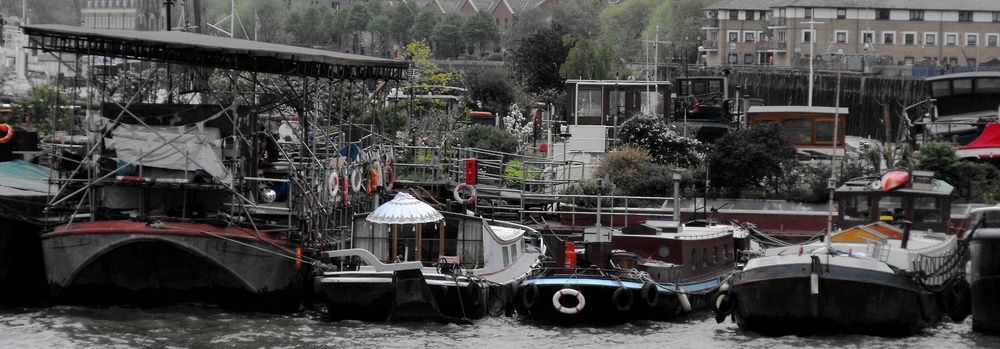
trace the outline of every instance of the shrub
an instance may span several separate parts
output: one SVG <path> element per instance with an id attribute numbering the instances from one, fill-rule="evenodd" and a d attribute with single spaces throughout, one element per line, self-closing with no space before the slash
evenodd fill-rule
<path id="1" fill-rule="evenodd" d="M 798 166 L 795 149 L 789 142 L 787 138 L 775 124 L 767 126 L 733 131 L 718 139 L 707 158 L 709 174 L 713 185 L 720 189 L 728 196 L 737 196 L 743 189 L 758 188 L 769 188 L 775 191 L 781 189 L 780 183 L 787 182 L 785 176 Z"/>
<path id="2" fill-rule="evenodd" d="M 470 147 L 502 152 L 509 153 L 514 153 L 518 148 L 518 142 L 516 137 L 509 132 L 492 126 L 480 125 L 471 125 L 460 132 L 457 136 L 454 142 L 463 147 Z"/>
<path id="3" fill-rule="evenodd" d="M 622 124 L 618 132 L 618 139 L 624 145 L 648 150 L 654 163 L 683 168 L 692 168 L 698 166 L 702 163 L 697 151 L 702 144 L 694 139 L 681 136 L 667 127 L 662 119 L 647 115 L 636 115 Z"/>
<path id="4" fill-rule="evenodd" d="M 586 195 L 590 197 L 576 198 L 561 197 L 560 201 L 564 203 L 574 203 L 581 207 L 597 207 L 597 197 L 598 193 L 605 196 L 616 195 L 622 195 L 621 191 L 616 187 L 608 185 L 598 188 L 596 179 L 589 179 L 572 184 L 563 191 L 563 194 L 570 195 Z M 612 203 L 611 198 L 601 198 L 602 206 L 609 207 Z"/>

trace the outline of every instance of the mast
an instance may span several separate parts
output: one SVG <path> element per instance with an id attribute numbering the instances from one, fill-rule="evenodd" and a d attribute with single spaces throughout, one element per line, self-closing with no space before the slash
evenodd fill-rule
<path id="1" fill-rule="evenodd" d="M 832 150 L 830 166 L 831 173 L 828 182 L 829 195 L 827 225 L 825 240 L 828 253 L 830 250 L 830 246 L 832 238 L 833 222 L 833 213 L 834 197 L 836 185 L 835 169 L 835 165 L 837 150 L 837 145 L 839 133 L 839 109 L 841 82 L 841 74 L 838 71 L 836 89 L 834 130 Z"/>

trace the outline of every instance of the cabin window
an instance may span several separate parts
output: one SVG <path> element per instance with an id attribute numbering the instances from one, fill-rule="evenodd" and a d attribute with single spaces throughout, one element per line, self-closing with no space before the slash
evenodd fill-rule
<path id="1" fill-rule="evenodd" d="M 826 121 L 828 120 L 819 121 L 819 119 L 816 123 L 816 131 L 815 129 L 816 137 L 815 142 L 834 142 L 834 126 L 835 122 L 832 120 Z"/>
<path id="2" fill-rule="evenodd" d="M 626 102 L 625 91 L 616 91 L 612 90 L 609 95 L 609 115 L 624 115 L 625 111 Z"/>
<path id="3" fill-rule="evenodd" d="M 939 199 L 930 197 L 918 197 L 914 199 L 914 222 L 935 223 L 941 223 L 941 207 Z"/>
<path id="4" fill-rule="evenodd" d="M 985 210 L 987 211 L 982 211 L 974 217 L 968 226 L 971 227 L 978 225 L 982 228 L 1000 228 L 1000 211 L 990 210 Z"/>
<path id="5" fill-rule="evenodd" d="M 976 83 L 976 89 L 978 93 L 985 93 L 1000 94 L 1000 79 L 995 78 L 991 79 L 978 79 Z"/>
<path id="6" fill-rule="evenodd" d="M 809 119 L 787 119 L 782 124 L 785 135 L 787 135 L 792 142 L 812 142 L 812 121 Z"/>
<path id="7" fill-rule="evenodd" d="M 718 248 L 716 245 L 714 248 L 713 246 L 713 251 L 714 263 L 718 263 L 720 261 L 719 257 L 719 253 Z"/>
<path id="8" fill-rule="evenodd" d="M 691 251 L 690 256 L 691 254 L 691 265 L 696 268 L 697 268 L 697 253 L 696 249 L 692 248 Z"/>
<path id="9" fill-rule="evenodd" d="M 932 83 L 932 92 L 933 96 L 938 97 L 943 96 L 947 96 L 951 94 L 950 87 L 950 81 L 946 80 L 944 81 L 936 81 Z"/>
<path id="10" fill-rule="evenodd" d="M 895 219 L 902 218 L 906 218 L 906 214 L 903 206 L 902 197 L 886 196 L 884 197 L 880 197 L 878 204 L 878 211 L 880 216 L 891 216 Z"/>
<path id="11" fill-rule="evenodd" d="M 972 79 L 958 79 L 953 81 L 954 93 L 955 95 L 964 94 L 968 94 L 972 93 Z"/>
<path id="12" fill-rule="evenodd" d="M 703 264 L 707 266 L 709 262 L 709 257 L 708 253 L 707 248 L 703 248 L 703 252 L 702 259 Z"/>
<path id="13" fill-rule="evenodd" d="M 724 244 L 723 249 L 723 253 L 726 260 L 729 260 L 730 258 L 730 250 L 728 246 L 728 244 Z"/>
<path id="14" fill-rule="evenodd" d="M 721 81 L 715 80 L 711 80 L 707 83 L 709 83 L 709 92 L 712 93 L 722 93 L 722 90 Z"/>
<path id="15" fill-rule="evenodd" d="M 845 199 L 845 205 L 844 220 L 870 220 L 869 196 L 850 196 Z"/>
<path id="16" fill-rule="evenodd" d="M 659 94 L 655 91 L 651 91 L 647 92 L 640 92 L 641 100 L 641 110 L 643 114 L 650 115 L 659 115 L 659 109 L 660 101 Z"/>
<path id="17" fill-rule="evenodd" d="M 511 253 L 512 259 L 517 259 L 518 253 L 518 251 L 517 244 L 514 244 L 510 246 L 511 248 Z"/>
<path id="18" fill-rule="evenodd" d="M 503 265 L 505 266 L 509 264 L 510 263 L 510 259 L 509 254 L 507 247 L 501 247 L 503 259 Z"/>
<path id="19" fill-rule="evenodd" d="M 580 88 L 579 92 L 577 108 L 577 116 L 592 117 L 601 116 L 602 112 L 601 111 L 603 102 L 602 97 L 602 91 L 598 88 Z"/>

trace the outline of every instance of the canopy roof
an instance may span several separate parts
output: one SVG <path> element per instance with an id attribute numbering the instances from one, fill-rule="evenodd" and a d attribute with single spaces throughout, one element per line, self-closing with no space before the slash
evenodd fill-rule
<path id="1" fill-rule="evenodd" d="M 367 220 L 372 223 L 389 224 L 413 224 L 435 222 L 444 219 L 443 215 L 431 206 L 421 201 L 406 193 L 399 192 L 394 199 L 381 205 L 368 215 Z"/>
<path id="2" fill-rule="evenodd" d="M 106 30 L 59 25 L 28 25 L 20 27 L 31 37 L 30 47 L 47 51 L 166 62 L 193 66 L 321 78 L 402 80 L 409 64 L 401 61 L 299 47 L 177 31 L 144 31 Z"/>

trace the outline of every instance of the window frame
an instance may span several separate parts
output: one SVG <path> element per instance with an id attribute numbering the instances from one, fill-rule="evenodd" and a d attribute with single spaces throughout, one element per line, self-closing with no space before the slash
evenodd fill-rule
<path id="1" fill-rule="evenodd" d="M 739 19 L 739 11 L 737 10 L 729 10 L 728 12 L 729 16 L 728 17 L 730 21 L 738 21 Z"/>
<path id="2" fill-rule="evenodd" d="M 743 31 L 742 35 L 743 43 L 755 43 L 757 40 L 757 36 L 756 31 Z"/>
<path id="3" fill-rule="evenodd" d="M 816 30 L 811 30 L 805 29 L 807 30 L 802 30 L 801 41 L 801 42 L 806 43 L 813 43 L 813 39 L 814 41 L 815 39 Z M 806 36 L 807 32 L 809 34 L 810 40 L 806 40 Z"/>
<path id="4" fill-rule="evenodd" d="M 965 33 L 965 46 L 970 47 L 974 47 L 979 46 L 979 33 Z M 969 40 L 973 38 L 975 39 L 973 40 Z"/>
<path id="5" fill-rule="evenodd" d="M 923 41 L 923 45 L 938 45 L 938 43 L 936 39 L 937 32 L 925 32 L 924 34 Z M 927 37 L 931 37 L 933 38 L 932 42 L 928 42 Z"/>
<path id="6" fill-rule="evenodd" d="M 912 32 L 906 31 L 908 32 L 903 32 L 901 33 L 903 37 L 903 45 L 910 46 L 914 46 L 919 44 L 918 37 L 918 33 L 916 32 Z M 909 43 L 907 43 L 907 37 L 908 35 L 912 35 L 912 41 Z"/>
<path id="7" fill-rule="evenodd" d="M 958 43 L 959 34 L 957 33 L 945 33 L 944 36 L 943 44 L 946 46 L 958 46 L 957 41 Z M 949 37 L 955 38 L 953 43 L 949 43 Z"/>
<path id="8" fill-rule="evenodd" d="M 804 9 L 803 7 L 804 13 L 804 18 L 806 19 L 810 19 L 814 18 L 814 8 L 810 7 L 805 7 Z"/>
<path id="9" fill-rule="evenodd" d="M 985 36 L 986 38 L 985 43 L 985 47 L 995 47 L 1000 46 L 1000 33 L 986 33 Z M 991 44 L 990 39 L 993 39 L 992 43 Z"/>
<path id="10" fill-rule="evenodd" d="M 845 30 L 835 30 L 834 34 L 836 43 L 841 44 L 848 44 L 849 42 L 849 31 Z M 843 40 L 841 40 L 841 35 L 843 35 Z"/>
<path id="11" fill-rule="evenodd" d="M 846 19 L 847 17 L 847 9 L 845 8 L 837 8 L 836 11 L 836 18 L 842 20 Z"/>
<path id="12" fill-rule="evenodd" d="M 909 20 L 912 21 L 924 21 L 925 11 L 923 10 L 911 10 L 913 9 L 909 10 Z"/>
<path id="13" fill-rule="evenodd" d="M 897 40 L 895 40 L 896 38 L 896 32 L 894 31 L 882 31 L 881 34 L 881 44 L 884 45 L 896 45 Z M 886 42 L 886 37 L 891 37 L 891 41 L 890 42 Z"/>
<path id="14" fill-rule="evenodd" d="M 972 22 L 974 17 L 974 12 L 972 11 L 958 11 L 958 22 Z"/>
<path id="15" fill-rule="evenodd" d="M 875 20 L 890 20 L 891 16 L 891 10 L 887 9 L 883 9 L 879 8 L 880 9 L 874 9 L 875 13 Z"/>

